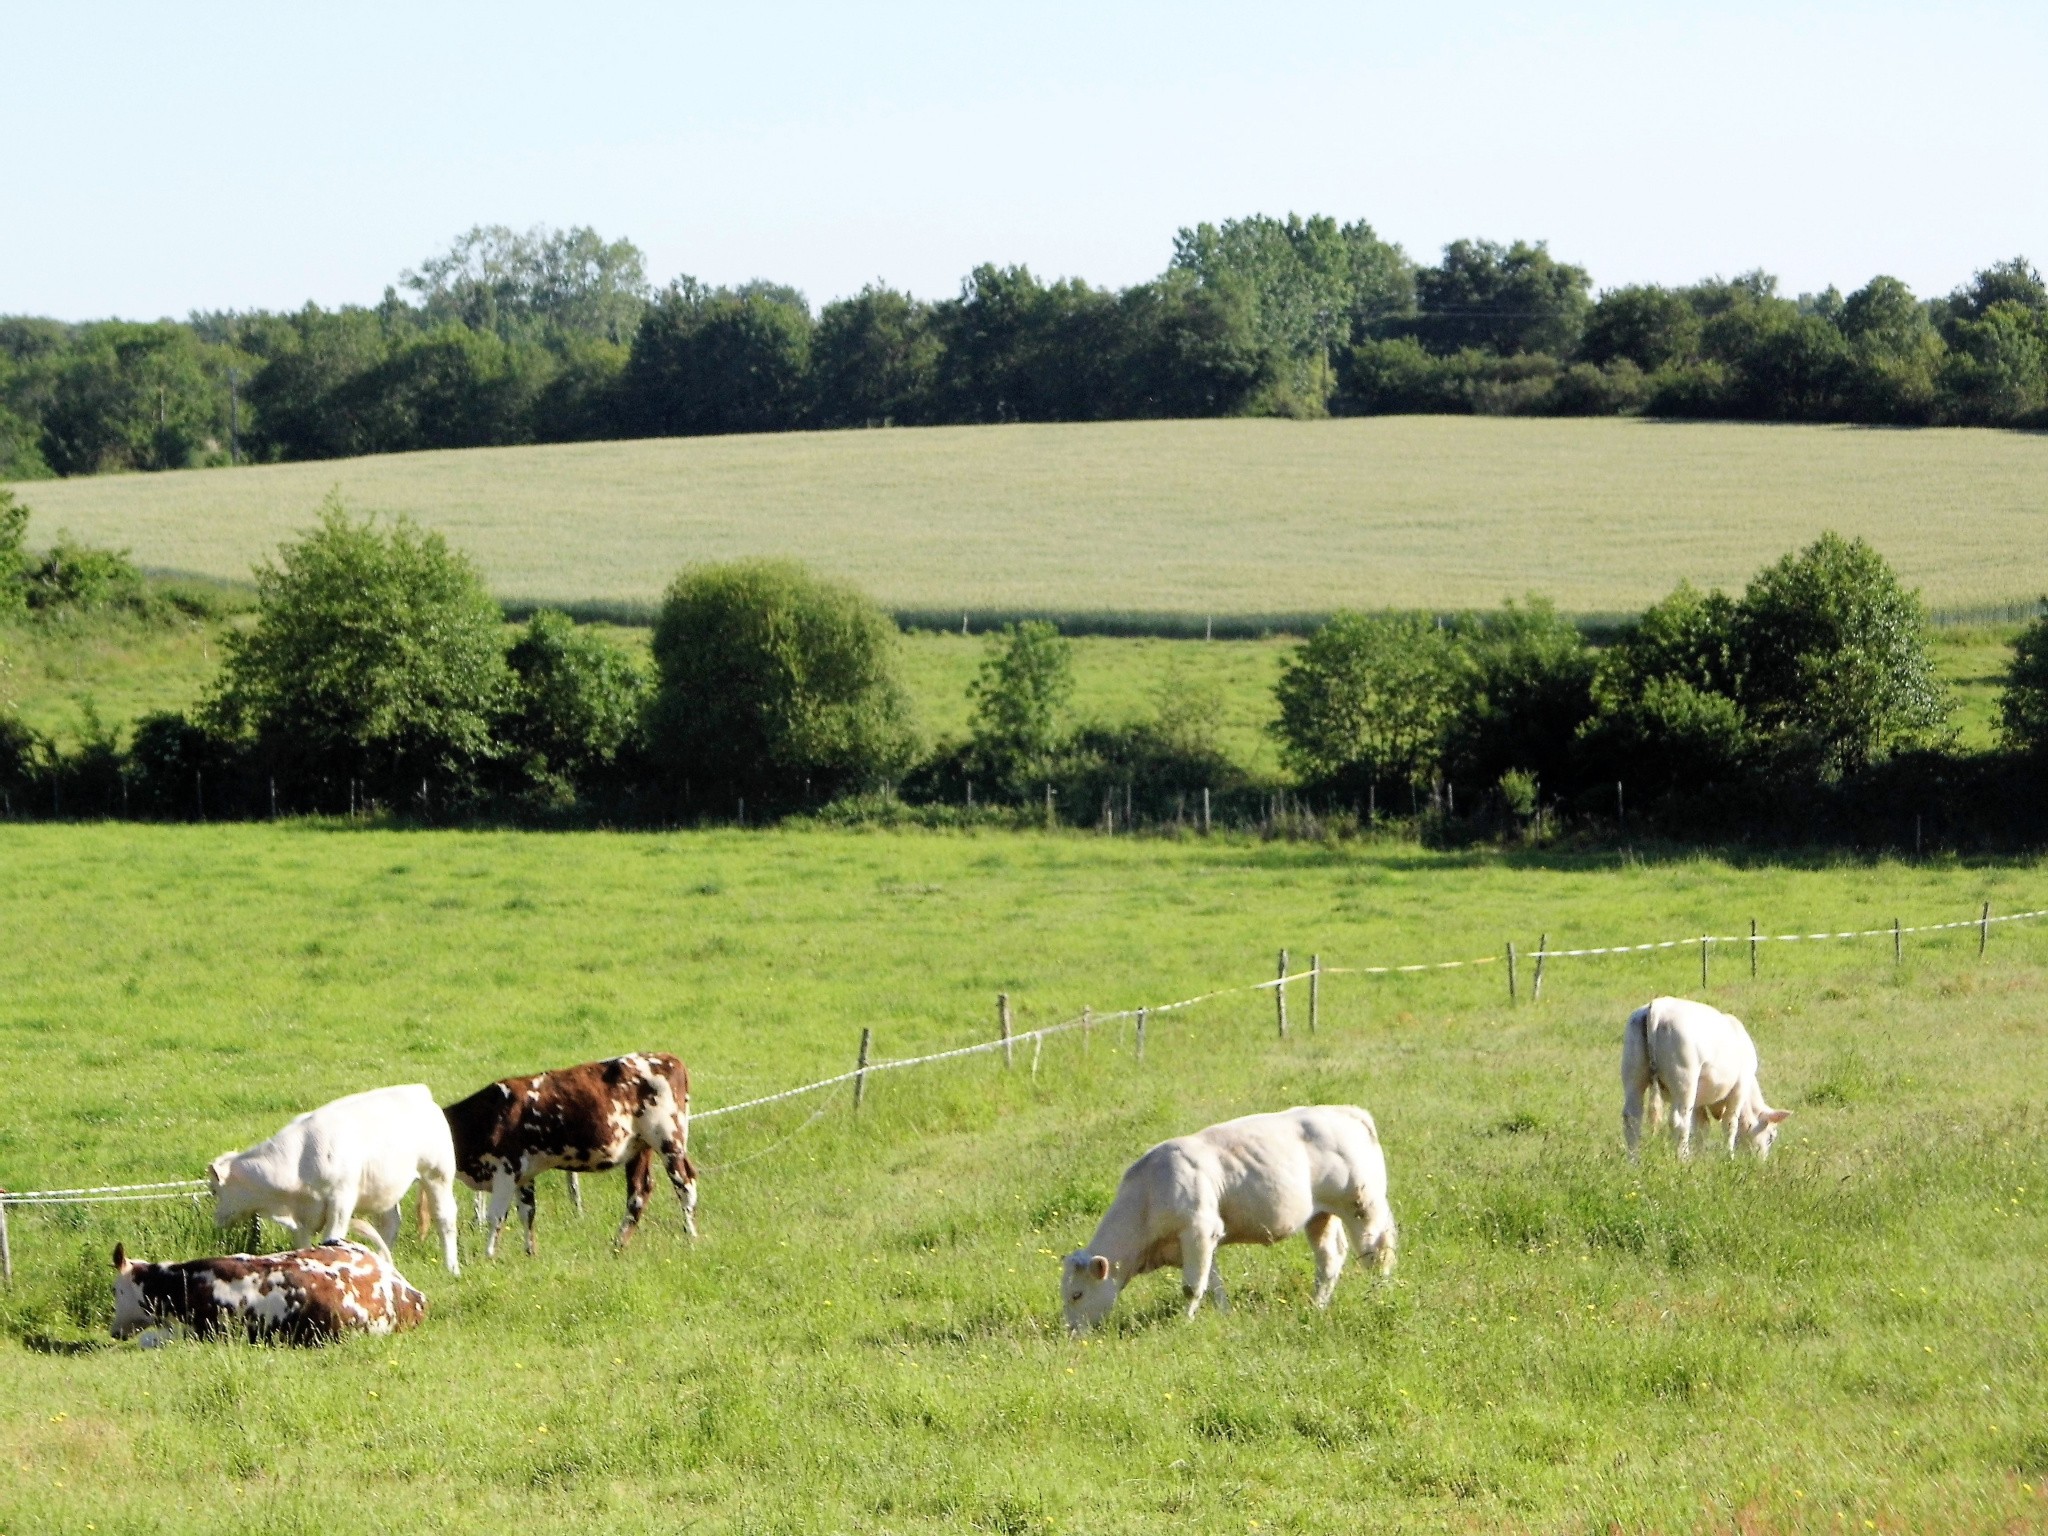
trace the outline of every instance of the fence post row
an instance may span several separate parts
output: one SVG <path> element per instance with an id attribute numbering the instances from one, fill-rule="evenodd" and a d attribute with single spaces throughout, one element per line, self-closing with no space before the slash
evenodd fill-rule
<path id="1" fill-rule="evenodd" d="M 1285 1040 L 1288 1033 L 1286 986 L 1289 956 L 1285 947 L 1278 952 L 1278 979 L 1275 988 L 1278 1037 Z"/>
<path id="2" fill-rule="evenodd" d="M 1003 1045 L 1003 1055 L 1006 1069 L 1014 1068 L 1014 1047 L 1012 1041 L 1012 1019 L 1010 998 L 1008 992 L 998 993 L 999 1032 Z"/>
<path id="3" fill-rule="evenodd" d="M 872 1035 L 872 1027 L 863 1027 L 857 1060 L 854 1090 L 854 1108 L 856 1112 L 861 1108 L 864 1098 L 867 1068 L 869 1063 Z"/>

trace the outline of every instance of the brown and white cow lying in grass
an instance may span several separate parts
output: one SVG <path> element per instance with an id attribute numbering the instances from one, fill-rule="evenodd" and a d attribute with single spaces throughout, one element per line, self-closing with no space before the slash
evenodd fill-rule
<path id="1" fill-rule="evenodd" d="M 129 1260 L 120 1244 L 114 1250 L 114 1338 L 125 1339 L 152 1327 L 182 1327 L 206 1337 L 242 1333 L 251 1339 L 316 1345 L 352 1331 L 381 1335 L 412 1328 L 424 1317 L 428 1301 L 382 1255 L 358 1243 L 338 1241 L 276 1255 L 236 1255 L 162 1264 Z"/>
<path id="2" fill-rule="evenodd" d="M 1728 1153 L 1745 1144 L 1764 1158 L 1790 1112 L 1768 1107 L 1757 1080 L 1759 1061 L 1754 1043 L 1740 1020 L 1701 1002 L 1661 996 L 1631 1014 L 1625 1028 L 1621 1070 L 1624 1088 L 1623 1121 L 1626 1147 L 1631 1157 L 1637 1153 L 1646 1105 L 1653 1123 L 1662 1117 L 1665 1100 L 1681 1158 L 1690 1156 L 1693 1130 L 1704 1131 L 1710 1118 L 1726 1120 Z"/>
<path id="3" fill-rule="evenodd" d="M 1068 1328 L 1077 1334 L 1093 1326 L 1109 1313 L 1123 1287 L 1138 1274 L 1179 1263 L 1189 1318 L 1194 1316 L 1206 1291 L 1221 1311 L 1229 1306 L 1214 1260 L 1218 1246 L 1239 1243 L 1270 1244 L 1304 1231 L 1316 1256 L 1316 1306 L 1327 1307 L 1347 1256 L 1347 1243 L 1387 1275 L 1395 1262 L 1396 1228 L 1388 1202 L 1386 1164 L 1372 1116 L 1355 1106 L 1330 1105 L 1247 1116 L 1161 1143 L 1132 1163 L 1089 1245 L 1063 1260 L 1062 1305 Z"/>
<path id="4" fill-rule="evenodd" d="M 639 1053 L 530 1076 L 502 1079 L 444 1110 L 454 1144 L 457 1174 L 466 1184 L 492 1192 L 487 1255 L 495 1256 L 499 1236 L 516 1193 L 523 1218 L 527 1253 L 536 1252 L 534 1181 L 548 1169 L 591 1172 L 626 1166 L 627 1209 L 616 1240 L 621 1246 L 631 1238 L 651 1193 L 653 1159 L 658 1152 L 682 1206 L 685 1231 L 695 1237 L 696 1171 L 687 1156 L 689 1081 L 686 1066 L 671 1053 Z"/>

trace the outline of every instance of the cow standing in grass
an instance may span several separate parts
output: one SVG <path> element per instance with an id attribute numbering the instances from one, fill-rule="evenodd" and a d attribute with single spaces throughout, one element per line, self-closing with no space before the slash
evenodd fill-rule
<path id="1" fill-rule="evenodd" d="M 1111 1310 L 1122 1288 L 1139 1274 L 1179 1263 L 1189 1318 L 1194 1316 L 1205 1293 L 1224 1311 L 1229 1304 L 1214 1262 L 1218 1246 L 1241 1243 L 1270 1244 L 1304 1231 L 1316 1256 L 1316 1306 L 1328 1306 L 1347 1256 L 1347 1245 L 1389 1274 L 1395 1262 L 1396 1228 L 1387 1199 L 1387 1171 L 1374 1120 L 1364 1109 L 1336 1104 L 1247 1116 L 1158 1144 L 1131 1165 L 1089 1245 L 1063 1260 L 1062 1301 L 1067 1327 L 1078 1334 L 1095 1325 Z"/>
<path id="2" fill-rule="evenodd" d="M 1661 996 L 1631 1014 L 1625 1028 L 1622 1058 L 1624 1136 L 1629 1155 L 1637 1155 L 1646 1105 L 1654 1124 L 1667 1104 L 1680 1158 L 1690 1157 L 1694 1129 L 1704 1132 L 1710 1119 L 1726 1120 L 1729 1154 L 1744 1144 L 1765 1158 L 1789 1112 L 1768 1107 L 1757 1080 L 1759 1061 L 1754 1043 L 1740 1020 L 1701 1002 Z"/>
<path id="3" fill-rule="evenodd" d="M 122 1245 L 114 1247 L 114 1338 L 125 1339 L 151 1328 L 185 1328 L 205 1338 L 241 1334 L 251 1339 L 306 1344 L 323 1343 L 350 1331 L 381 1335 L 412 1328 L 423 1318 L 428 1302 L 385 1257 L 360 1244 L 340 1240 L 282 1254 L 227 1256 L 166 1263 L 129 1260 Z"/>
<path id="4" fill-rule="evenodd" d="M 666 1053 L 638 1053 L 531 1076 L 502 1079 L 444 1110 L 454 1145 L 457 1175 L 468 1185 L 491 1192 L 487 1254 L 492 1257 L 515 1195 L 522 1213 L 527 1253 L 536 1253 L 534 1182 L 543 1171 L 593 1172 L 626 1166 L 627 1211 L 616 1240 L 621 1247 L 630 1240 L 651 1193 L 653 1160 L 659 1153 L 681 1204 L 686 1233 L 695 1237 L 696 1171 L 687 1156 L 689 1082 L 687 1069 L 677 1057 Z"/>

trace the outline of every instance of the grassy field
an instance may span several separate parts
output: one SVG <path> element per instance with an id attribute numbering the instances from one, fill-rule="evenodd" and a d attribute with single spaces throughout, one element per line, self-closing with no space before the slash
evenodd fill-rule
<path id="1" fill-rule="evenodd" d="M 689 1248 L 669 1203 L 623 1257 L 607 1253 L 617 1180 L 588 1180 L 589 1217 L 544 1187 L 540 1258 L 480 1259 L 452 1282 L 409 1235 L 399 1257 L 434 1307 L 419 1333 L 310 1353 L 214 1345 L 103 1348 L 112 1242 L 165 1258 L 216 1244 L 198 1214 L 175 1207 L 15 1213 L 16 1286 L 0 1302 L 0 1531 L 331 1531 L 337 1503 L 373 1529 L 994 1530 L 2023 1530 L 2048 1526 L 2048 1165 L 2040 1087 L 2048 1078 L 2048 928 L 2011 924 L 1979 962 L 1974 932 L 1887 942 L 1770 946 L 1758 981 L 1724 954 L 1709 995 L 1749 1019 L 1773 1101 L 1796 1112 L 1770 1163 L 1620 1157 L 1615 1050 L 1623 1011 L 1656 992 L 1698 990 L 1696 952 L 1553 963 L 1541 1004 L 1509 1008 L 1500 967 L 1326 983 L 1320 1032 L 1274 1041 L 1270 996 L 1243 993 L 1154 1021 L 1143 1065 L 1122 1025 L 1049 1043 L 1038 1074 L 988 1058 L 878 1077 L 858 1121 L 845 1097 L 700 1126 L 704 1238 Z M 2042 905 L 2048 867 L 1545 862 L 1368 846 L 799 832 L 658 836 L 359 833 L 286 827 L 0 827 L 0 1028 L 11 1087 L 0 1129 L 0 1182 L 15 1187 L 181 1176 L 331 1094 L 418 1079 L 447 1099 L 500 1074 L 646 1045 L 680 1049 L 695 1069 L 700 1109 L 847 1067 L 863 1025 L 887 1057 L 986 1037 L 1001 988 L 1025 1025 L 1258 979 L 1281 944 L 1341 966 L 1496 954 L 1506 937 L 1587 943 L 1690 933 L 1880 925 Z M 1348 1276 L 1329 1315 L 1312 1312 L 1305 1250 L 1225 1251 L 1236 1310 L 1181 1324 L 1169 1278 L 1135 1285 L 1110 1332 L 1082 1345 L 1058 1331 L 1054 1255 L 1083 1242 L 1127 1160 L 1151 1141 L 1240 1111 L 1320 1099 L 1369 1105 L 1388 1144 L 1403 1263 L 1390 1286 Z"/>
<path id="2" fill-rule="evenodd" d="M 85 727 L 88 700 L 106 723 L 121 727 L 153 709 L 187 709 L 204 694 L 220 662 L 222 626 L 180 622 L 164 627 L 115 622 L 51 629 L 28 627 L 0 630 L 0 708 L 13 707 L 31 726 L 75 746 Z M 1111 724 L 1147 718 L 1168 684 L 1204 690 L 1220 704 L 1218 741 L 1232 759 L 1260 778 L 1278 773 L 1277 756 L 1264 727 L 1273 714 L 1272 688 L 1293 640 L 1211 642 L 1083 637 L 1075 640 L 1076 717 Z M 1996 737 L 1996 705 L 2015 630 L 2009 625 L 1936 630 L 1933 643 L 1937 670 L 1956 698 L 1955 725 L 1965 745 L 1987 747 Z M 928 735 L 961 739 L 969 729 L 971 705 L 966 690 L 986 649 L 984 638 L 919 632 L 904 637 L 904 672 Z M 608 626 L 616 641 L 644 653 L 647 630 Z"/>
<path id="3" fill-rule="evenodd" d="M 1243 614 L 1326 610 L 1338 606 L 1461 607 L 1535 591 L 1579 613 L 1641 608 L 1683 578 L 1729 587 L 1826 528 L 1867 536 L 1938 608 L 2029 601 L 2048 588 L 2048 436 L 2020 433 L 1578 420 L 1395 417 L 1303 423 L 1252 420 L 934 429 L 689 439 L 450 452 L 147 476 L 104 476 L 20 486 L 38 541 L 65 527 L 90 540 L 128 546 L 149 565 L 237 578 L 310 520 L 331 488 L 357 508 L 411 513 L 474 555 L 502 597 L 651 600 L 683 564 L 753 554 L 792 556 L 863 586 L 890 607 Z"/>

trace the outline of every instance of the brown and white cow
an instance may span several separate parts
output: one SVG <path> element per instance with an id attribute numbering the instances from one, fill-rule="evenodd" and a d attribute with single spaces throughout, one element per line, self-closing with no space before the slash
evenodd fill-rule
<path id="1" fill-rule="evenodd" d="M 653 1157 L 659 1153 L 682 1206 L 685 1231 L 695 1237 L 696 1171 L 687 1156 L 689 1081 L 686 1066 L 674 1055 L 659 1052 L 633 1054 L 530 1076 L 502 1079 L 444 1110 L 454 1142 L 457 1176 L 472 1187 L 491 1191 L 487 1255 L 495 1257 L 499 1236 L 516 1193 L 524 1224 L 527 1253 L 536 1252 L 534 1181 L 549 1168 L 591 1173 L 626 1166 L 627 1208 L 616 1241 L 622 1246 L 631 1238 L 651 1193 Z"/>
<path id="2" fill-rule="evenodd" d="M 334 1241 L 270 1256 L 241 1254 L 168 1263 L 129 1260 L 120 1244 L 113 1250 L 114 1294 L 113 1336 L 123 1340 L 154 1326 L 181 1326 L 205 1337 L 241 1333 L 252 1339 L 316 1345 L 354 1331 L 383 1335 L 415 1327 L 425 1315 L 428 1301 L 392 1264 L 372 1249 L 350 1241 Z"/>

